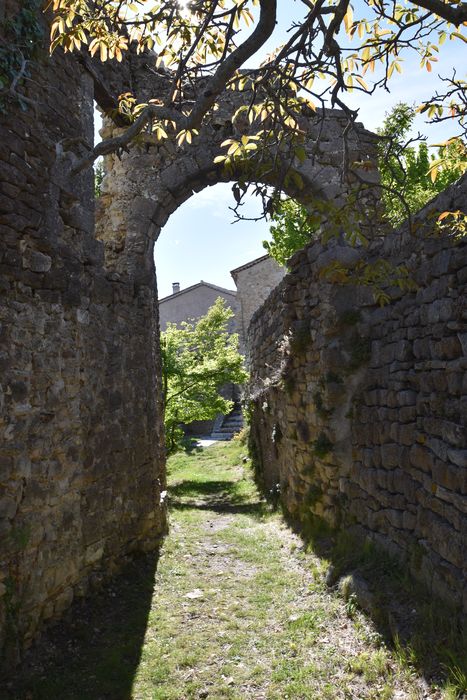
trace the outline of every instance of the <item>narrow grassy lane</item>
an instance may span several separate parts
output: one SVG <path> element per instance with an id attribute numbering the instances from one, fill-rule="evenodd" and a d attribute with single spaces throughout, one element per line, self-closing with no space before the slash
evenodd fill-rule
<path id="1" fill-rule="evenodd" d="M 228 445 L 215 445 L 191 456 L 176 456 L 170 463 L 171 536 L 167 540 L 157 573 L 155 591 L 143 653 L 134 684 L 134 697 L 142 700 L 196 698 L 306 699 L 371 698 L 427 698 L 420 680 L 398 667 L 366 621 L 325 588 L 323 573 L 325 563 L 304 551 L 301 542 L 258 497 L 247 466 L 242 463 L 243 447 L 235 442 Z"/>
<path id="2" fill-rule="evenodd" d="M 28 662 L 16 687 L 6 688 L 3 697 L 35 699 L 126 700 L 250 699 L 255 700 L 405 700 L 438 699 L 442 697 L 388 651 L 376 631 L 356 609 L 328 590 L 323 580 L 327 563 L 304 549 L 302 543 L 256 493 L 242 444 L 233 441 L 172 458 L 169 465 L 170 535 L 165 542 L 154 578 L 155 562 L 132 565 L 127 574 L 82 609 L 45 644 L 45 652 Z"/>

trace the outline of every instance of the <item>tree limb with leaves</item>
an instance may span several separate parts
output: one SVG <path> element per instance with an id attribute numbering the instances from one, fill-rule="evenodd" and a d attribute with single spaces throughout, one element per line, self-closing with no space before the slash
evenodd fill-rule
<path id="1" fill-rule="evenodd" d="M 287 266 L 288 261 L 293 254 L 307 245 L 319 226 L 319 218 L 312 214 L 301 204 L 292 199 L 286 199 L 280 201 L 271 217 L 273 223 L 270 227 L 272 241 L 263 241 L 263 246 L 270 256 L 283 266 Z"/>
<path id="2" fill-rule="evenodd" d="M 388 89 L 392 75 L 402 71 L 402 59 L 410 52 L 418 52 L 421 70 L 432 72 L 444 42 L 457 41 L 462 47 L 467 41 L 463 28 L 467 21 L 467 2 L 420 0 L 409 2 L 364 0 L 356 16 L 349 0 L 301 0 L 303 19 L 291 23 L 287 41 L 272 52 L 257 68 L 244 67 L 273 35 L 277 19 L 277 0 L 195 0 L 185 3 L 163 0 L 50 0 L 53 16 L 51 27 L 51 51 L 61 47 L 66 51 L 86 51 L 104 61 L 110 59 L 122 60 L 126 51 L 153 52 L 155 65 L 170 69 L 170 85 L 162 100 L 158 94 L 149 103 L 133 105 L 128 129 L 116 138 L 97 145 L 84 166 L 100 155 L 124 148 L 143 129 L 156 133 L 159 140 L 175 136 L 179 143 L 191 141 L 204 121 L 212 117 L 223 94 L 232 87 L 249 90 L 248 118 L 259 127 L 245 142 L 225 143 L 229 159 L 252 157 L 272 132 L 280 129 L 292 137 L 300 133 L 300 117 L 304 104 L 313 109 L 329 106 L 345 110 L 350 129 L 358 113 L 347 104 L 346 96 L 351 90 L 372 94 L 379 88 Z M 466 136 L 465 82 L 454 75 L 445 78 L 441 88 L 419 107 L 433 120 L 449 120 L 458 138 Z M 203 84 L 194 97 L 188 98 L 188 89 Z M 343 168 L 352 168 L 352 163 L 344 163 Z"/>
<path id="3" fill-rule="evenodd" d="M 450 184 L 460 178 L 467 165 L 467 150 L 460 139 L 452 139 L 438 146 L 436 153 L 431 152 L 425 140 L 408 138 L 416 113 L 415 108 L 400 102 L 387 115 L 382 127 L 378 132 L 381 137 L 379 144 L 379 168 L 381 179 L 385 218 L 394 226 L 402 224 L 409 216 L 414 214 Z"/>

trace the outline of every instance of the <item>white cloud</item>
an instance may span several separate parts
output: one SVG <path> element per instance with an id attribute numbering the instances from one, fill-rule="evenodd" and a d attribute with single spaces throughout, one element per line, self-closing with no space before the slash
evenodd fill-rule
<path id="1" fill-rule="evenodd" d="M 207 187 L 200 192 L 193 195 L 184 205 L 184 209 L 209 209 L 209 214 L 217 218 L 228 219 L 231 214 L 229 207 L 234 202 L 230 183 L 221 183 L 215 186 Z"/>

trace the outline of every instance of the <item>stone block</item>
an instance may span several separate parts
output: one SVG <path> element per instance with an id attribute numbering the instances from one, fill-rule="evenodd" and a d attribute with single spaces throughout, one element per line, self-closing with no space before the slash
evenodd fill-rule
<path id="1" fill-rule="evenodd" d="M 431 357 L 446 360 L 456 359 L 463 354 L 461 343 L 457 336 L 445 337 L 441 340 L 432 344 L 431 353 Z"/>
<path id="2" fill-rule="evenodd" d="M 404 529 L 404 512 L 401 510 L 397 510 L 393 508 L 388 508 L 383 512 L 386 518 L 392 526 L 398 529 Z"/>
<path id="3" fill-rule="evenodd" d="M 431 354 L 430 342 L 428 338 L 418 338 L 414 340 L 413 347 L 413 351 L 415 359 L 430 358 Z"/>
<path id="4" fill-rule="evenodd" d="M 440 425 L 441 435 L 444 441 L 445 441 L 454 447 L 459 447 L 461 448 L 467 445 L 467 434 L 463 426 L 453 422 L 447 421 L 438 421 L 439 425 Z"/>
<path id="5" fill-rule="evenodd" d="M 386 469 L 399 466 L 400 465 L 401 447 L 395 443 L 389 444 L 381 445 L 381 456 L 382 466 Z"/>
<path id="6" fill-rule="evenodd" d="M 413 359 L 413 353 L 412 344 L 407 340 L 400 340 L 397 344 L 395 349 L 394 356 L 396 360 L 403 361 L 407 361 Z"/>
<path id="7" fill-rule="evenodd" d="M 68 587 L 57 596 L 55 600 L 54 607 L 54 616 L 60 616 L 71 605 L 74 596 L 72 587 Z"/>
<path id="8" fill-rule="evenodd" d="M 402 525 L 403 529 L 412 531 L 415 529 L 416 523 L 416 517 L 413 513 L 406 511 L 404 511 L 402 517 Z"/>
<path id="9" fill-rule="evenodd" d="M 420 445 L 413 445 L 410 449 L 409 454 L 409 458 L 411 465 L 420 470 L 427 473 L 431 473 L 435 463 L 435 458 L 432 452 L 426 448 Z"/>
<path id="10" fill-rule="evenodd" d="M 399 437 L 399 441 L 401 445 L 408 446 L 412 445 L 415 441 L 416 435 L 417 434 L 416 423 L 407 423 L 399 425 L 398 433 Z"/>
<path id="11" fill-rule="evenodd" d="M 462 353 L 464 357 L 467 357 L 467 333 L 459 333 L 458 336 L 462 349 Z"/>
<path id="12" fill-rule="evenodd" d="M 467 469 L 467 449 L 459 449 L 457 450 L 453 449 L 447 449 L 447 457 L 450 462 L 463 469 Z"/>
<path id="13" fill-rule="evenodd" d="M 432 258 L 430 267 L 431 271 L 434 276 L 439 277 L 447 273 L 448 271 L 451 259 L 451 250 L 447 249 L 439 252 Z"/>
<path id="14" fill-rule="evenodd" d="M 16 499 L 11 496 L 6 495 L 0 498 L 0 518 L 6 518 L 12 520 L 15 516 L 18 508 L 18 504 Z"/>
<path id="15" fill-rule="evenodd" d="M 465 391 L 464 386 L 466 379 L 467 375 L 465 372 L 461 372 L 451 371 L 448 366 L 446 379 L 447 381 L 447 388 L 450 395 L 462 396 L 463 392 Z"/>

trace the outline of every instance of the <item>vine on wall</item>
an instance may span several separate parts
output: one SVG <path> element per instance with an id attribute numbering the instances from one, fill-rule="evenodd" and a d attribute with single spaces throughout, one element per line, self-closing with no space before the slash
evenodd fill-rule
<path id="1" fill-rule="evenodd" d="M 8 102 L 12 100 L 20 105 L 21 109 L 26 110 L 30 100 L 18 90 L 29 79 L 31 65 L 38 57 L 41 41 L 44 35 L 44 28 L 41 22 L 41 0 L 22 0 L 21 7 L 17 13 L 0 21 L 0 113 L 6 113 Z"/>

